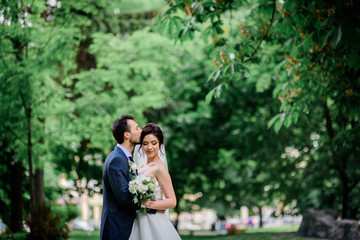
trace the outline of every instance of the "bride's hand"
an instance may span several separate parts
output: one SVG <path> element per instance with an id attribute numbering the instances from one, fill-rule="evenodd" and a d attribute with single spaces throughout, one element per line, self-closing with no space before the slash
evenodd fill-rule
<path id="1" fill-rule="evenodd" d="M 140 203 L 146 206 L 147 208 L 151 208 L 150 207 L 152 201 L 149 199 L 145 200 L 141 200 L 140 202 L 142 202 Z"/>
<path id="2" fill-rule="evenodd" d="M 143 200 L 139 201 L 142 202 L 140 203 L 146 206 L 146 208 L 151 209 L 152 209 L 151 207 L 151 203 L 155 202 L 153 201 L 152 201 L 149 199 L 148 199 L 144 201 Z M 156 209 L 156 212 L 159 213 L 165 213 L 165 210 L 162 210 Z M 162 199 L 156 199 L 156 201 L 160 200 Z"/>

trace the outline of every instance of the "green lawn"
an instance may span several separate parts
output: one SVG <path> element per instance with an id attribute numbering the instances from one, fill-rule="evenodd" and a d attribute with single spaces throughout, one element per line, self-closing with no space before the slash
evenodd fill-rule
<path id="1" fill-rule="evenodd" d="M 191 236 L 187 235 L 185 236 L 181 236 L 183 240 L 235 240 L 309 240 L 308 238 L 304 238 L 296 236 L 292 233 L 244 233 L 246 234 L 241 234 L 225 236 Z"/>
<path id="2" fill-rule="evenodd" d="M 284 225 L 279 227 L 271 228 L 252 228 L 246 229 L 246 233 L 276 233 L 295 232 L 299 229 L 299 225 L 298 224 L 294 225 L 295 224 L 291 224 L 287 225 Z"/>
<path id="3" fill-rule="evenodd" d="M 296 236 L 295 233 L 298 229 L 298 225 L 291 225 L 287 226 L 279 227 L 275 228 L 255 229 L 247 229 L 246 233 L 242 234 L 230 235 L 223 236 L 215 235 L 208 235 L 213 233 L 205 231 L 199 231 L 194 233 L 194 235 L 189 235 L 189 232 L 181 232 L 181 236 L 183 240 L 310 240 L 309 238 L 305 238 Z M 84 231 L 70 231 L 70 240 L 99 240 L 99 231 L 88 232 Z"/>
<path id="4" fill-rule="evenodd" d="M 251 229 L 247 229 L 244 234 L 229 235 L 223 236 L 216 235 L 216 233 L 207 231 L 196 231 L 191 236 L 189 231 L 181 231 L 180 233 L 183 240 L 310 240 L 312 239 L 299 237 L 294 234 L 297 230 L 299 226 L 297 225 L 288 225 L 284 226 L 275 228 Z M 100 232 L 99 230 L 90 232 L 78 230 L 70 231 L 70 240 L 99 240 Z M 22 240 L 26 238 L 26 234 L 20 234 L 10 235 L 4 234 L 0 235 L 0 239 L 11 239 Z"/>
<path id="5" fill-rule="evenodd" d="M 200 235 L 191 236 L 189 235 L 181 235 L 183 240 L 309 240 L 309 238 L 306 238 L 295 236 L 294 233 L 244 233 L 246 234 L 241 234 L 225 236 L 211 235 L 212 236 Z M 70 240 L 99 240 L 99 231 L 95 231 L 89 234 L 84 231 L 72 231 L 70 234 Z"/>
<path id="6" fill-rule="evenodd" d="M 75 231 L 71 231 L 69 235 L 71 235 L 70 236 L 69 240 L 99 240 L 100 238 L 100 232 L 99 230 L 90 232 L 78 230 L 73 230 Z"/>

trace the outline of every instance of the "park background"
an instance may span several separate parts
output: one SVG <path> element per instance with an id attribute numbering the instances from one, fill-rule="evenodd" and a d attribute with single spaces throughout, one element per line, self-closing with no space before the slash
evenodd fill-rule
<path id="1" fill-rule="evenodd" d="M 241 207 L 247 207 L 250 216 L 257 216 L 260 226 L 266 227 L 264 213 L 274 219 L 289 216 L 302 216 L 306 209 L 331 210 L 342 219 L 360 219 L 360 142 L 359 105 L 360 39 L 359 2 L 350 0 L 332 1 L 235 1 L 229 1 L 95 0 L 62 1 L 52 0 L 20 0 L 0 2 L 0 106 L 0 206 L 1 232 L 14 233 L 30 230 L 33 237 L 68 238 L 67 222 L 81 216 L 81 200 L 87 204 L 88 218 L 97 218 L 102 205 L 89 199 L 101 199 L 103 162 L 115 145 L 110 128 L 115 119 L 124 113 L 133 115 L 141 127 L 150 122 L 158 124 L 164 131 L 169 168 L 178 201 L 177 207 L 171 212 L 177 216 L 181 213 L 195 213 L 205 209 L 212 209 L 218 219 L 241 218 Z"/>

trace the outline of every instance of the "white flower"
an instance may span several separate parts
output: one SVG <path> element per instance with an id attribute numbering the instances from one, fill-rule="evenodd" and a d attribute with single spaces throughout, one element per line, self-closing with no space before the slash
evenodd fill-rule
<path id="1" fill-rule="evenodd" d="M 144 193 L 146 193 L 148 189 L 148 185 L 141 184 L 138 186 L 139 192 L 146 194 Z"/>
<path id="2" fill-rule="evenodd" d="M 156 190 L 157 187 L 155 183 L 154 182 L 150 182 L 148 186 L 150 190 L 150 191 L 155 192 L 156 192 L 157 188 Z"/>
<path id="3" fill-rule="evenodd" d="M 128 159 L 129 168 L 129 172 L 134 175 L 136 174 L 137 166 L 135 163 L 129 160 Z"/>
<path id="4" fill-rule="evenodd" d="M 143 174 L 135 176 L 133 176 L 133 180 L 129 182 L 129 191 L 132 195 L 134 203 L 140 205 L 139 199 L 140 200 L 144 200 L 149 199 L 154 200 L 156 196 L 156 195 L 160 189 L 157 182 L 154 177 L 147 177 Z"/>
<path id="5" fill-rule="evenodd" d="M 150 179 L 144 175 L 139 175 L 141 176 L 138 176 L 135 180 L 137 184 L 139 192 L 142 193 L 146 193 L 148 189 L 148 183 Z"/>
<path id="6" fill-rule="evenodd" d="M 131 167 L 131 171 L 134 172 L 135 172 L 137 168 L 136 164 L 133 164 Z"/>
<path id="7" fill-rule="evenodd" d="M 132 194 L 136 194 L 137 190 L 136 192 L 136 182 L 134 181 L 130 181 L 129 184 L 129 190 Z"/>

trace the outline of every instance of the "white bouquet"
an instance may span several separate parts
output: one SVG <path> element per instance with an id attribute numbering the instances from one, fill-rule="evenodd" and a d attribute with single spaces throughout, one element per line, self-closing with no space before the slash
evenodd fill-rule
<path id="1" fill-rule="evenodd" d="M 141 204 L 140 200 L 146 200 L 148 199 L 155 200 L 157 194 L 159 190 L 159 188 L 156 181 L 154 177 L 147 177 L 144 175 L 136 175 L 136 171 L 137 167 L 135 163 L 129 161 L 130 172 L 131 174 L 130 176 L 132 180 L 129 183 L 129 190 L 132 195 L 134 203 L 139 205 L 141 207 L 140 211 L 142 212 L 146 212 L 146 208 L 145 206 Z"/>

